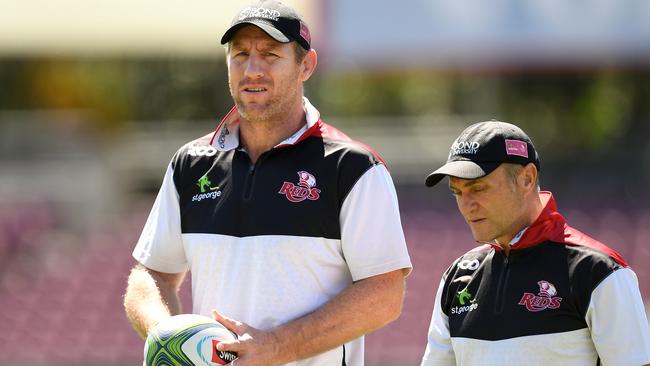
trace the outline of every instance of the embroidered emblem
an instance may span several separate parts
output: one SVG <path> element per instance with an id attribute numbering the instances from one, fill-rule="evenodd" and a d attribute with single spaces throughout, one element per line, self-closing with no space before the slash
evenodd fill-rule
<path id="1" fill-rule="evenodd" d="M 305 171 L 298 171 L 299 180 L 296 186 L 290 182 L 284 182 L 278 193 L 285 195 L 288 200 L 292 202 L 300 202 L 306 199 L 309 200 L 314 201 L 319 199 L 321 190 L 315 187 L 316 185 L 316 178 L 311 174 Z"/>
<path id="2" fill-rule="evenodd" d="M 557 290 L 553 284 L 545 280 L 537 281 L 539 288 L 538 295 L 526 292 L 523 295 L 518 304 L 526 307 L 527 310 L 533 312 L 538 312 L 547 309 L 556 309 L 560 307 L 560 303 L 564 298 L 557 296 Z"/>

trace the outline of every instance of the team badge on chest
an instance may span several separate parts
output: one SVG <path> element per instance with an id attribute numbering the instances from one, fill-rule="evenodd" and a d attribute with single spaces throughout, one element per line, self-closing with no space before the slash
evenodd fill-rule
<path id="1" fill-rule="evenodd" d="M 539 287 L 539 291 L 537 295 L 531 293 L 525 292 L 520 300 L 518 304 L 526 307 L 527 310 L 533 312 L 538 312 L 547 309 L 556 309 L 560 307 L 560 303 L 563 298 L 555 295 L 557 295 L 557 291 L 554 285 L 547 281 L 543 280 L 537 282 Z"/>
<path id="2" fill-rule="evenodd" d="M 284 182 L 278 193 L 285 195 L 290 202 L 300 202 L 306 199 L 309 200 L 314 201 L 319 199 L 321 190 L 315 187 L 316 183 L 316 178 L 311 174 L 305 171 L 297 172 L 299 179 L 297 184 L 290 182 Z"/>

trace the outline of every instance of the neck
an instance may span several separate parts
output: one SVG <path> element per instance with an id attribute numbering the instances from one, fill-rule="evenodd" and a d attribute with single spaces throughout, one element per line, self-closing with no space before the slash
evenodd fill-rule
<path id="1" fill-rule="evenodd" d="M 295 103 L 290 112 L 285 115 L 263 120 L 247 120 L 242 117 L 240 127 L 240 139 L 252 162 L 255 163 L 261 154 L 271 149 L 303 127 L 306 122 L 306 115 L 303 108 L 302 99 Z"/>
<path id="2" fill-rule="evenodd" d="M 524 212 L 521 216 L 521 220 L 513 225 L 513 232 L 506 236 L 494 240 L 495 244 L 502 248 L 506 256 L 509 254 L 512 240 L 525 228 L 529 226 L 537 220 L 544 208 L 543 204 L 537 191 L 531 193 L 531 197 L 526 201 L 527 203 L 524 208 Z"/>

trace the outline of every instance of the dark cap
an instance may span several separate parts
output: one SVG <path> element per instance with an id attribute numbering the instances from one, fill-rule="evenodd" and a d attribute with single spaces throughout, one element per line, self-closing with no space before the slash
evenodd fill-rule
<path id="1" fill-rule="evenodd" d="M 425 184 L 431 188 L 446 176 L 451 176 L 466 179 L 476 179 L 489 174 L 502 163 L 511 163 L 525 165 L 533 162 L 539 171 L 540 167 L 539 158 L 531 140 L 520 128 L 512 124 L 498 121 L 487 121 L 474 124 L 466 128 L 452 144 L 446 164 L 428 175 Z"/>
<path id="2" fill-rule="evenodd" d="M 272 0 L 261 0 L 256 4 L 243 8 L 234 18 L 230 27 L 224 34 L 221 39 L 221 44 L 225 44 L 230 41 L 236 32 L 242 27 L 249 24 L 257 26 L 277 41 L 283 43 L 287 43 L 295 41 L 308 51 L 311 47 L 311 41 L 310 32 L 306 24 L 295 10 L 278 1 Z"/>

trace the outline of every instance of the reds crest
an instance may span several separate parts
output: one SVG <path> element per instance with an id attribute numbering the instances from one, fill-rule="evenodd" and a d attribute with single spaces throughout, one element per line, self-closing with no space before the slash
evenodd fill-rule
<path id="1" fill-rule="evenodd" d="M 294 202 L 300 202 L 306 199 L 314 201 L 320 197 L 321 189 L 315 188 L 316 182 L 316 178 L 311 174 L 305 171 L 297 172 L 299 179 L 297 185 L 285 181 L 278 193 L 280 194 L 284 194 L 289 201 Z"/>
<path id="2" fill-rule="evenodd" d="M 560 307 L 560 303 L 563 298 L 557 296 L 557 291 L 554 285 L 548 281 L 542 280 L 537 282 L 539 289 L 538 296 L 531 293 L 525 292 L 520 300 L 518 304 L 526 307 L 530 312 L 537 312 L 547 309 L 556 309 Z"/>

